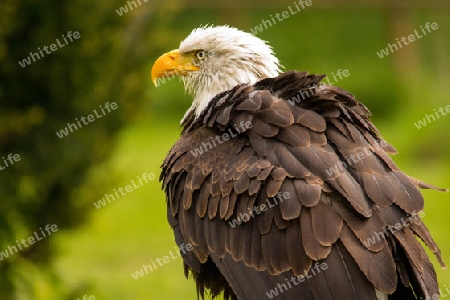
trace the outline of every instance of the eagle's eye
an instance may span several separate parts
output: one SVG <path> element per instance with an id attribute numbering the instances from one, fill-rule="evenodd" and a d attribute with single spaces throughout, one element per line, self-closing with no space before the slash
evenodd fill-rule
<path id="1" fill-rule="evenodd" d="M 200 59 L 198 60 L 203 60 L 206 56 L 206 52 L 203 50 L 199 50 L 201 51 L 197 51 L 195 54 L 196 58 Z"/>

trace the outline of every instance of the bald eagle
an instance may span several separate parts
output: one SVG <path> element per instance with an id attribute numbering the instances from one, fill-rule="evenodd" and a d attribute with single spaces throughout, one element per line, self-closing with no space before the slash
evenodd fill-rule
<path id="1" fill-rule="evenodd" d="M 163 77 L 179 76 L 194 100 L 181 122 L 183 129 L 180 138 L 170 150 L 162 166 L 161 178 L 167 201 L 168 219 L 183 258 L 186 278 L 191 274 L 196 283 L 198 296 L 203 297 L 208 290 L 214 299 L 223 292 L 224 299 L 434 299 L 439 293 L 435 271 L 417 237 L 436 255 L 440 264 L 444 266 L 439 249 L 421 220 L 424 201 L 418 188 L 435 188 L 400 171 L 390 157 L 396 150 L 383 140 L 377 129 L 369 119 L 370 111 L 351 94 L 340 88 L 322 83 L 324 76 L 292 71 L 281 73 L 280 63 L 267 43 L 253 35 L 227 26 L 206 26 L 193 30 L 178 48 L 157 58 L 150 74 L 156 86 Z"/>

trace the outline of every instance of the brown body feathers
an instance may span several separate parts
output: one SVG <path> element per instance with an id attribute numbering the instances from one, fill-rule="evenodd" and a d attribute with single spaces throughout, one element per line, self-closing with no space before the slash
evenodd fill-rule
<path id="1" fill-rule="evenodd" d="M 225 298 L 238 299 L 273 299 L 376 299 L 376 291 L 389 295 L 389 299 L 427 299 L 439 293 L 434 269 L 417 238 L 422 239 L 442 263 L 439 250 L 418 215 L 425 205 L 419 189 L 424 184 L 406 175 L 397 168 L 387 153 L 395 153 L 395 149 L 382 140 L 377 130 L 368 118 L 369 110 L 347 92 L 339 88 L 320 84 L 323 77 L 290 71 L 275 78 L 264 79 L 253 85 L 240 85 L 216 96 L 197 119 L 193 113 L 185 119 L 183 133 L 165 159 L 161 176 L 167 197 L 168 217 L 178 245 L 192 243 L 193 251 L 182 253 L 187 276 L 191 272 L 197 284 L 197 290 L 202 299 L 207 288 L 214 297 L 224 291 Z M 296 285 L 291 278 L 306 275 Z M 258 213 L 254 208 L 263 208 L 265 203 L 267 209 Z M 277 288 L 278 296 L 272 293 Z"/>

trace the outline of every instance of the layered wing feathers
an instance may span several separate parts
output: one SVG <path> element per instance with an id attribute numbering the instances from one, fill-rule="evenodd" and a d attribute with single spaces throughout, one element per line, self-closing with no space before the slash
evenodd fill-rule
<path id="1" fill-rule="evenodd" d="M 178 224 L 185 243 L 193 243 L 195 257 L 204 264 L 212 254 L 218 266 L 221 259 L 243 263 L 246 267 L 275 276 L 289 272 L 298 276 L 308 271 L 313 261 L 327 261 L 336 268 L 339 275 L 345 268 L 349 278 L 337 279 L 328 274 L 310 285 L 312 289 L 324 284 L 337 295 L 346 295 L 350 289 L 340 287 L 344 280 L 353 287 L 359 282 L 368 282 L 378 290 L 391 295 L 397 288 L 397 274 L 402 272 L 401 281 L 408 288 L 412 280 L 427 283 L 415 288 L 417 294 L 437 294 L 436 278 L 431 264 L 414 235 L 420 236 L 442 262 L 438 249 L 419 217 L 410 225 L 393 230 L 398 222 L 409 220 L 423 208 L 423 198 L 418 189 L 421 182 L 412 179 L 398 169 L 387 153 L 394 153 L 395 149 L 384 141 L 368 118 L 369 111 L 350 94 L 338 88 L 319 84 L 322 77 L 295 72 L 287 72 L 273 79 L 265 79 L 253 86 L 242 85 L 216 96 L 198 119 L 192 115 L 186 119 L 182 136 L 170 151 L 163 165 L 162 178 L 173 226 Z M 397 261 L 392 243 L 406 254 L 408 261 Z M 234 272 L 228 267 L 225 278 Z M 391 243 L 387 243 L 386 236 L 390 234 Z M 351 277 L 363 274 L 365 279 Z M 356 295 L 361 292 L 353 288 L 352 293 Z"/>

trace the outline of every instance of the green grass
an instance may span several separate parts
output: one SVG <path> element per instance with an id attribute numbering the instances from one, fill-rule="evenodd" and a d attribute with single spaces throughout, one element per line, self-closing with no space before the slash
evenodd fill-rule
<path id="1" fill-rule="evenodd" d="M 177 258 L 136 280 L 130 274 L 157 259 L 169 255 L 169 251 L 174 252 L 175 243 L 172 232 L 166 220 L 166 210 L 165 197 L 159 181 L 159 167 L 168 150 L 179 135 L 177 122 L 166 124 L 156 121 L 152 123 L 145 122 L 133 125 L 122 133 L 115 152 L 108 166 L 103 166 L 105 174 L 121 174 L 118 179 L 112 178 L 114 183 L 108 186 L 107 182 L 111 178 L 93 179 L 101 182 L 100 186 L 105 186 L 104 193 L 110 193 L 114 188 L 123 187 L 131 181 L 146 172 L 156 174 L 155 179 L 104 207 L 97 209 L 92 205 L 93 212 L 89 223 L 79 230 L 59 235 L 58 246 L 61 254 L 56 262 L 57 271 L 64 279 L 64 283 L 71 289 L 78 289 L 80 297 L 86 294 L 95 296 L 100 299 L 196 299 L 194 284 L 184 278 L 181 258 Z"/>

